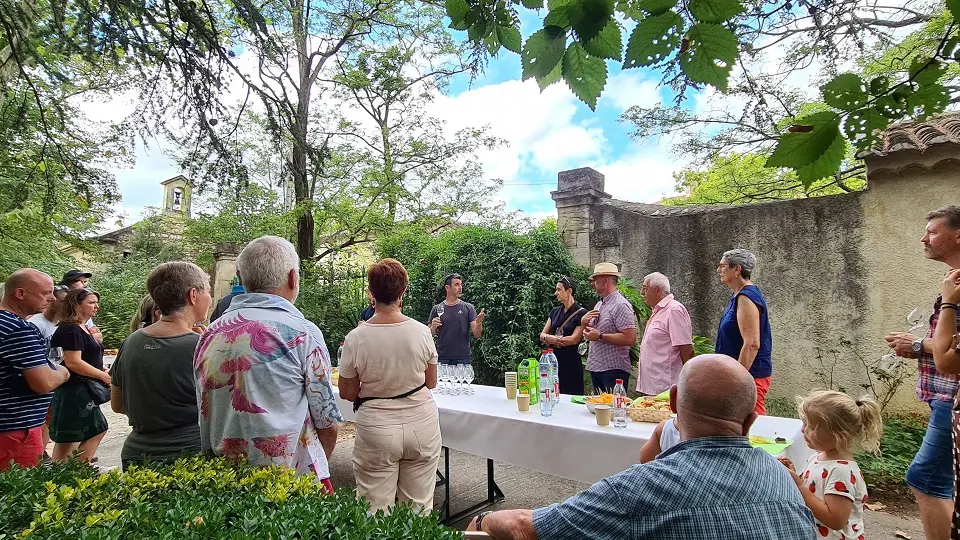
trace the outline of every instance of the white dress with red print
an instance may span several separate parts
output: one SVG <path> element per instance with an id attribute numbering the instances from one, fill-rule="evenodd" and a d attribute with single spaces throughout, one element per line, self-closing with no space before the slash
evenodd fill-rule
<path id="1" fill-rule="evenodd" d="M 864 540 L 863 510 L 868 498 L 867 489 L 861 472 L 856 462 L 852 460 L 825 460 L 820 452 L 809 459 L 801 476 L 803 481 L 802 488 L 813 492 L 819 499 L 824 499 L 826 495 L 835 495 L 848 498 L 854 503 L 847 523 L 839 530 L 831 530 L 815 519 L 817 530 L 817 538 L 825 538 L 833 540 Z"/>

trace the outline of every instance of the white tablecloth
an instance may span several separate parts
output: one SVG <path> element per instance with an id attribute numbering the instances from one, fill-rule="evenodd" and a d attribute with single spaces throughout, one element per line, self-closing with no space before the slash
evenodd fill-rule
<path id="1" fill-rule="evenodd" d="M 539 405 L 532 406 L 529 412 L 519 413 L 515 400 L 507 400 L 504 388 L 474 385 L 475 396 L 434 394 L 439 410 L 443 445 L 455 450 L 586 483 L 592 483 L 627 469 L 638 462 L 641 447 L 652 434 L 656 424 L 629 421 L 626 429 L 598 426 L 594 416 L 585 406 L 571 403 L 569 395 L 562 395 L 551 417 L 541 417 Z M 810 454 L 801 434 L 801 422 L 795 419 L 761 416 L 750 433 L 770 438 L 781 437 L 794 442 L 782 453 L 801 468 Z M 338 394 L 338 402 L 345 420 L 355 420 L 351 402 L 340 399 Z"/>

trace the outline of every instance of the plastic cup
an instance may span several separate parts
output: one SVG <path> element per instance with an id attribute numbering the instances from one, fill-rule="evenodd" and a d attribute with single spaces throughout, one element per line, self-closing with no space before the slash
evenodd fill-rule
<path id="1" fill-rule="evenodd" d="M 530 409 L 530 394 L 518 394 L 516 398 L 518 406 L 518 410 L 521 412 L 528 412 Z"/>
<path id="2" fill-rule="evenodd" d="M 599 404 L 595 406 L 595 413 L 597 424 L 600 426 L 609 426 L 612 419 L 612 410 L 610 405 Z"/>
<path id="3" fill-rule="evenodd" d="M 516 399 L 517 393 L 517 376 L 516 372 L 506 372 L 504 377 L 507 399 L 510 400 Z"/>

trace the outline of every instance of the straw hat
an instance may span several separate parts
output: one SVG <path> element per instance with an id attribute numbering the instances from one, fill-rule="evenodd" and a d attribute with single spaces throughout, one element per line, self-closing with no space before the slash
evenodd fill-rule
<path id="1" fill-rule="evenodd" d="M 594 272 L 590 277 L 592 279 L 598 276 L 613 276 L 620 277 L 621 275 L 618 268 L 615 264 L 607 262 L 602 262 L 595 265 Z"/>

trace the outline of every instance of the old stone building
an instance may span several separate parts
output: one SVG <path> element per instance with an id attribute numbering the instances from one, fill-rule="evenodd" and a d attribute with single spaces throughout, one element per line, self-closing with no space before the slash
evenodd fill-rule
<path id="1" fill-rule="evenodd" d="M 772 396 L 788 397 L 822 384 L 826 377 L 853 394 L 864 392 L 862 385 L 877 377 L 866 368 L 888 351 L 882 338 L 888 331 L 907 331 L 906 314 L 918 307 L 929 317 L 944 269 L 943 264 L 925 259 L 921 242 L 928 212 L 948 204 L 960 203 L 956 190 L 960 176 L 960 115 L 952 112 L 929 120 L 890 126 L 877 147 L 861 155 L 867 166 L 868 188 L 858 193 L 723 207 L 672 207 L 615 200 L 604 191 L 604 175 L 588 167 L 558 173 L 558 190 L 552 193 L 558 211 L 558 230 L 577 263 L 587 266 L 603 261 L 618 263 L 625 275 L 638 280 L 656 270 L 670 277 L 674 294 L 690 310 L 695 334 L 714 338 L 719 317 L 730 298 L 730 291 L 719 281 L 715 269 L 724 251 L 738 246 L 755 252 L 760 260 L 753 279 L 768 298 L 774 337 Z M 911 379 L 902 386 L 892 407 L 902 409 L 917 408 Z"/>

